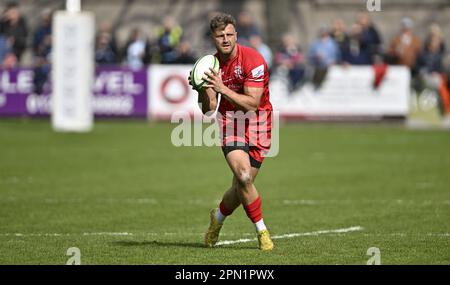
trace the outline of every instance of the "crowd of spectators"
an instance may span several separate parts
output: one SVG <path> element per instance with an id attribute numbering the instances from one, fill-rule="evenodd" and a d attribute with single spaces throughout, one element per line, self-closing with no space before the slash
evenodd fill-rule
<path id="1" fill-rule="evenodd" d="M 96 38 L 95 56 L 97 64 L 111 65 L 118 64 L 125 64 L 134 69 L 139 69 L 151 63 L 172 64 L 190 64 L 195 62 L 196 57 L 192 51 L 190 43 L 183 38 L 183 28 L 171 17 L 168 16 L 163 19 L 161 26 L 157 27 L 156 32 L 156 39 L 151 40 L 143 30 L 137 27 L 132 29 L 126 42 L 121 49 L 117 42 L 114 31 L 109 23 L 103 23 L 98 30 Z"/>
<path id="2" fill-rule="evenodd" d="M 348 25 L 341 19 L 335 19 L 331 26 L 320 26 L 316 39 L 303 47 L 299 45 L 294 35 L 287 33 L 281 36 L 280 46 L 272 49 L 265 43 L 265 38 L 249 13 L 243 10 L 237 17 L 238 42 L 243 45 L 251 46 L 259 51 L 266 61 L 271 72 L 286 79 L 291 90 L 297 89 L 306 81 L 311 81 L 315 87 L 319 89 L 330 65 L 380 65 L 395 64 L 408 66 L 415 81 L 414 88 L 436 85 L 438 77 L 445 73 L 443 62 L 446 50 L 441 29 L 437 24 L 432 24 L 423 42 L 415 32 L 413 19 L 403 18 L 400 22 L 399 33 L 383 46 L 383 38 L 367 13 L 358 14 L 354 22 Z M 199 55 L 193 52 L 190 42 L 186 40 L 183 29 L 174 18 L 166 16 L 154 34 L 156 38 L 150 39 L 145 31 L 137 27 L 132 29 L 125 44 L 120 45 L 117 40 L 115 30 L 109 22 L 100 23 L 96 34 L 95 45 L 95 60 L 98 65 L 126 65 L 133 69 L 139 69 L 151 63 L 172 64 L 193 64 Z M 51 58 L 52 10 L 42 10 L 38 24 L 29 35 L 29 28 L 17 2 L 8 2 L 4 8 L 0 23 L 0 63 L 3 68 L 10 68 L 20 64 L 25 50 L 30 46 L 33 56 L 33 66 L 35 70 L 35 80 L 36 92 L 40 93 L 50 71 Z M 203 50 L 213 50 L 211 44 L 209 26 L 205 26 Z M 216 12 L 211 12 L 207 18 L 213 17 Z"/>
<path id="3" fill-rule="evenodd" d="M 446 49 L 441 28 L 436 23 L 431 24 L 423 42 L 415 32 L 413 20 L 407 17 L 400 20 L 398 32 L 387 44 L 387 48 L 383 48 L 383 39 L 376 26 L 370 19 L 368 13 L 360 13 L 352 24 L 347 28 L 346 23 L 341 19 L 336 19 L 330 27 L 324 26 L 320 27 L 316 39 L 303 51 L 300 45 L 294 41 L 294 37 L 288 34 L 283 36 L 280 48 L 275 51 L 275 68 L 271 71 L 280 74 L 285 74 L 288 79 L 291 90 L 298 88 L 303 82 L 308 81 L 312 82 L 315 88 L 320 88 L 329 67 L 333 65 L 371 65 L 375 67 L 394 65 L 402 65 L 408 67 L 411 72 L 412 79 L 412 87 L 419 92 L 425 88 L 439 89 L 443 81 L 447 81 L 449 70 L 444 64 L 446 53 Z"/>

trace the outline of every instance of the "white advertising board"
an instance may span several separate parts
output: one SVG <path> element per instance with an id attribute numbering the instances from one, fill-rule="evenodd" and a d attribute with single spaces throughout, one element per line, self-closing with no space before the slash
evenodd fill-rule
<path id="1" fill-rule="evenodd" d="M 191 89 L 187 79 L 192 66 L 188 65 L 151 65 L 148 72 L 149 92 L 148 109 L 150 116 L 150 118 L 168 120 L 174 112 L 184 112 L 201 117 L 202 113 L 197 103 L 198 97 L 197 92 Z"/>
<path id="2" fill-rule="evenodd" d="M 315 90 L 311 83 L 307 83 L 301 88 L 291 93 L 288 92 L 285 83 L 274 79 L 270 84 L 271 98 L 274 109 L 278 110 L 282 116 L 303 117 L 307 118 L 322 117 L 359 117 L 406 116 L 409 110 L 410 84 L 410 72 L 406 67 L 396 66 L 389 66 L 383 79 L 378 88 L 374 88 L 375 73 L 372 66 L 351 66 L 347 67 L 333 66 L 329 70 L 321 87 Z"/>

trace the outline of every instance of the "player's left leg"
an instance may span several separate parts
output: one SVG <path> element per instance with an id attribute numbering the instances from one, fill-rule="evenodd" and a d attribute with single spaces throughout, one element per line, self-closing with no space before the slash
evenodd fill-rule
<path id="1" fill-rule="evenodd" d="M 266 226 L 262 217 L 262 212 L 261 199 L 259 195 L 257 200 L 249 205 L 243 207 L 245 208 L 248 216 L 254 223 L 256 228 L 258 241 L 259 243 L 259 249 L 267 251 L 273 249 L 274 245 L 270 237 L 270 234 L 266 227 Z M 251 169 L 252 173 L 253 181 L 254 182 L 264 159 L 261 155 L 261 149 L 254 147 L 250 147 L 249 153 L 250 161 L 252 167 Z M 250 214 L 252 211 L 257 213 L 260 212 L 260 217 L 252 218 L 255 217 Z"/>

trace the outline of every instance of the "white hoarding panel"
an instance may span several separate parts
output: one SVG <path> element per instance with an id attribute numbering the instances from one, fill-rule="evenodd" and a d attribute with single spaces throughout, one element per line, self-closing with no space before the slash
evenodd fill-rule
<path id="1" fill-rule="evenodd" d="M 170 120 L 170 118 L 174 112 L 183 112 L 202 117 L 201 116 L 202 114 L 197 102 L 198 98 L 197 92 L 191 89 L 187 79 L 192 66 L 188 65 L 152 65 L 149 69 L 148 75 L 149 89 L 149 109 L 150 117 L 154 119 L 159 119 Z"/>
<path id="2" fill-rule="evenodd" d="M 313 117 L 357 117 L 371 116 L 375 117 L 388 116 L 406 116 L 408 112 L 408 104 L 410 93 L 410 73 L 407 68 L 398 66 L 389 66 L 378 88 L 374 88 L 375 73 L 372 66 L 352 66 L 346 67 L 334 66 L 329 69 L 321 88 L 315 89 L 311 83 L 307 83 L 301 88 L 291 93 L 287 91 L 283 82 L 276 80 L 271 81 L 271 100 L 274 106 L 283 116 Z"/>

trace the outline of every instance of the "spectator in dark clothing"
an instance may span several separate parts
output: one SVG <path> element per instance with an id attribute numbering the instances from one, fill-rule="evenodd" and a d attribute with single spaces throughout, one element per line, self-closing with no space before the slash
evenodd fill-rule
<path id="1" fill-rule="evenodd" d="M 359 14 L 357 18 L 357 22 L 361 27 L 362 31 L 361 32 L 361 39 L 370 55 L 370 59 L 369 64 L 374 64 L 374 57 L 382 54 L 382 39 L 377 29 L 371 21 L 368 13 L 364 12 Z"/>
<path id="2" fill-rule="evenodd" d="M 38 27 L 33 34 L 33 38 L 32 47 L 34 55 L 34 90 L 36 94 L 43 94 L 45 84 L 47 83 L 51 68 L 51 62 L 52 38 L 52 11 L 46 8 L 41 15 L 41 21 Z"/>
<path id="3" fill-rule="evenodd" d="M 103 63 L 117 63 L 121 61 L 121 55 L 117 43 L 115 32 L 110 21 L 106 21 L 101 23 L 97 32 L 96 37 L 96 50 L 97 52 L 98 44 L 102 41 L 107 41 L 107 43 L 102 43 L 108 45 L 104 47 L 100 53 L 105 52 L 108 54 L 105 58 L 111 57 L 114 59 L 105 60 L 107 61 Z"/>
<path id="4" fill-rule="evenodd" d="M 445 102 L 445 99 L 449 99 L 447 94 L 449 94 L 445 86 L 447 79 L 445 75 L 444 62 L 444 54 L 442 48 L 442 39 L 437 35 L 431 35 L 429 39 L 428 43 L 418 57 L 417 64 L 418 75 L 415 83 L 413 86 L 419 93 L 425 89 L 433 90 L 436 94 L 440 94 L 439 108 L 442 113 L 444 113 L 446 108 L 449 109 L 448 103 Z"/>
<path id="5" fill-rule="evenodd" d="M 0 34 L 4 34 L 7 38 L 11 40 L 12 44 L 12 49 L 15 56 L 19 62 L 26 48 L 26 44 L 28 32 L 27 24 L 25 18 L 21 16 L 18 3 L 14 2 L 9 2 L 6 6 L 1 19 L 0 24 Z"/>
<path id="6" fill-rule="evenodd" d="M 282 39 L 282 46 L 280 50 L 275 53 L 275 57 L 276 73 L 281 76 L 285 76 L 288 80 L 289 84 L 289 89 L 292 91 L 298 88 L 302 82 L 304 78 L 305 72 L 305 62 L 304 55 L 299 47 L 296 42 L 293 36 L 289 34 L 285 34 Z"/>
<path id="7" fill-rule="evenodd" d="M 192 64 L 196 62 L 196 59 L 191 49 L 191 45 L 186 41 L 181 41 L 177 48 L 177 57 L 174 63 L 181 64 Z"/>
<path id="8" fill-rule="evenodd" d="M 180 42 L 182 37 L 183 31 L 181 27 L 176 23 L 174 19 L 170 17 L 166 17 L 163 21 L 163 26 L 159 28 L 158 35 L 158 42 L 159 50 L 161 58 L 160 62 L 164 64 L 167 63 L 172 63 L 176 60 L 177 56 L 176 47 Z"/>
<path id="9" fill-rule="evenodd" d="M 416 63 L 418 74 L 417 82 L 414 86 L 416 90 L 420 91 L 427 87 L 434 90 L 438 90 L 442 79 L 442 75 L 444 71 L 443 64 L 444 55 L 441 49 L 441 44 L 442 42 L 440 38 L 436 36 L 434 36 L 429 39 L 428 45 L 424 47 L 423 51 L 419 55 Z"/>
<path id="10" fill-rule="evenodd" d="M 330 35 L 338 45 L 341 52 L 341 54 L 343 54 L 345 49 L 348 47 L 349 36 L 346 31 L 345 28 L 345 22 L 341 19 L 336 19 L 333 23 L 333 24 Z"/>
<path id="11" fill-rule="evenodd" d="M 103 32 L 97 35 L 95 53 L 95 60 L 97 64 L 104 65 L 111 65 L 117 63 L 117 55 L 113 48 L 111 44 L 111 36 L 109 33 Z"/>
<path id="12" fill-rule="evenodd" d="M 440 42 L 439 46 L 439 50 L 443 55 L 446 51 L 446 48 L 445 43 L 443 39 L 443 36 L 442 31 L 439 25 L 435 24 L 431 24 L 433 25 L 430 25 L 428 34 L 425 39 L 424 44 L 425 49 L 426 49 L 430 46 L 430 42 L 434 39 L 438 37 Z"/>
<path id="13" fill-rule="evenodd" d="M 34 88 L 34 92 L 37 94 L 42 94 L 44 91 L 44 87 L 47 82 L 48 82 L 49 76 L 51 69 L 51 62 L 50 58 L 51 48 L 50 44 L 46 44 L 49 48 L 48 52 L 47 50 L 48 55 L 45 57 L 37 57 L 35 58 L 34 69 L 34 76 L 33 80 Z M 47 38 L 45 39 L 49 39 L 51 38 Z"/>
<path id="14" fill-rule="evenodd" d="M 367 39 L 363 37 L 362 31 L 362 27 L 358 24 L 353 24 L 351 30 L 350 37 L 346 44 L 342 49 L 342 62 L 354 65 L 371 65 L 373 60 L 370 48 L 368 47 L 370 46 L 365 40 Z"/>
<path id="15" fill-rule="evenodd" d="M 38 26 L 33 35 L 32 45 L 33 51 L 35 55 L 39 55 L 41 52 L 43 43 L 45 43 L 47 37 L 51 37 L 52 31 L 52 11 L 48 9 L 43 10 L 41 16 L 41 21 Z"/>
<path id="16" fill-rule="evenodd" d="M 440 38 L 436 36 L 432 36 L 429 40 L 428 44 L 421 53 L 418 58 L 417 62 L 418 68 L 420 73 L 424 73 L 428 74 L 435 73 L 439 73 L 443 72 L 442 64 L 443 62 L 444 54 L 442 51 L 442 42 Z"/>

